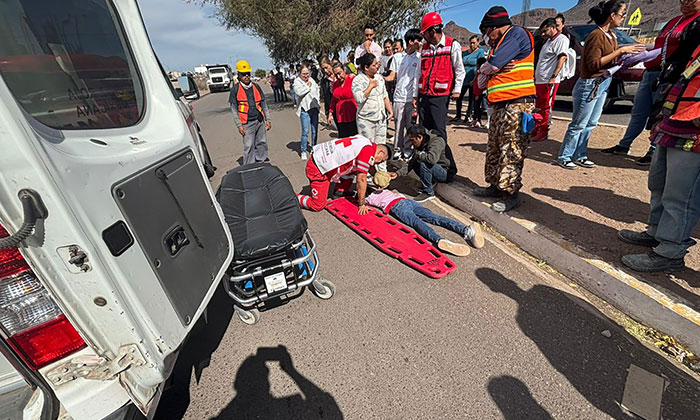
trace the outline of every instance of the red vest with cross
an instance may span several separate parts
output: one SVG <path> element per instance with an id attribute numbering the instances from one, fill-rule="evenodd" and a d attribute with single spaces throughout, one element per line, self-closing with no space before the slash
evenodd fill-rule
<path id="1" fill-rule="evenodd" d="M 421 73 L 419 81 L 419 93 L 422 95 L 435 96 L 445 96 L 450 95 L 454 86 L 454 70 L 451 58 L 451 54 L 453 39 L 443 34 L 443 45 L 433 49 L 428 42 L 424 42 L 421 53 Z"/>
<path id="2" fill-rule="evenodd" d="M 374 145 L 371 140 L 361 135 L 330 141 L 318 144 L 312 149 L 312 157 L 314 162 L 322 174 L 332 173 L 337 176 L 341 176 L 349 174 L 355 165 L 348 165 L 360 156 L 364 149 L 367 154 L 366 161 L 358 162 L 356 169 L 367 172 L 370 166 L 374 164 L 374 152 L 369 149 L 373 149 Z"/>

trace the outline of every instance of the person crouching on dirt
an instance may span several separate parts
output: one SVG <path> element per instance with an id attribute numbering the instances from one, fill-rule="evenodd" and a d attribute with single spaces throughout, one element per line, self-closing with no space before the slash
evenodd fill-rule
<path id="1" fill-rule="evenodd" d="M 416 124 L 408 128 L 407 135 L 413 147 L 413 154 L 408 162 L 396 172 L 390 173 L 392 179 L 407 175 L 412 169 L 421 179 L 421 193 L 413 200 L 420 202 L 431 200 L 435 197 L 434 192 L 434 185 L 439 182 L 451 182 L 457 172 L 457 168 L 451 151 L 444 138 L 442 138 L 437 130 L 428 131 L 421 125 Z"/>
<path id="2" fill-rule="evenodd" d="M 358 213 L 362 215 L 368 213 L 369 209 L 365 203 L 367 187 L 367 173 L 375 174 L 374 165 L 384 162 L 392 155 L 393 151 L 390 146 L 383 144 L 376 144 L 366 137 L 360 135 L 332 141 L 333 140 L 316 145 L 312 150 L 311 157 L 306 164 L 306 175 L 310 182 L 311 195 L 296 194 L 302 208 L 314 211 L 320 211 L 325 209 L 331 182 L 338 183 L 336 190 L 346 192 L 350 190 L 353 179 L 356 177 L 356 185 L 358 204 Z"/>

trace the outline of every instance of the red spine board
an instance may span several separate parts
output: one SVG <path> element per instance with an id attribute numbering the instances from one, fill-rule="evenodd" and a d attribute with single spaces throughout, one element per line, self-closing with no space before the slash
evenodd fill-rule
<path id="1" fill-rule="evenodd" d="M 430 244 L 427 240 L 399 222 L 377 210 L 373 208 L 365 215 L 359 215 L 355 199 L 351 201 L 346 198 L 338 198 L 328 203 L 326 209 L 342 222 L 383 252 L 392 257 L 396 258 L 407 265 L 428 276 L 437 279 L 441 278 L 456 270 L 456 265 L 436 248 Z"/>

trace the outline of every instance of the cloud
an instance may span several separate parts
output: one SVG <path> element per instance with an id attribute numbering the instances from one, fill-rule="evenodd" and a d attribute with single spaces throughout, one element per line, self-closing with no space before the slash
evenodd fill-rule
<path id="1" fill-rule="evenodd" d="M 273 66 L 268 54 L 268 50 L 259 39 L 238 31 L 227 31 L 213 15 L 213 9 L 178 0 L 141 0 L 139 4 L 149 35 L 156 53 L 167 70 L 185 71 L 201 64 L 211 64 L 222 63 L 235 64 L 236 60 L 247 59 L 254 69 L 259 68 L 269 69 Z"/>

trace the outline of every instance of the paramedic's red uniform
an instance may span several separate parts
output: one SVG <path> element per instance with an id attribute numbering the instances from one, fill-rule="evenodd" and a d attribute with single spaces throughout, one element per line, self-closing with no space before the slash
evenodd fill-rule
<path id="1" fill-rule="evenodd" d="M 364 136 L 359 135 L 318 144 L 314 147 L 306 168 L 306 175 L 310 182 L 311 195 L 297 195 L 301 207 L 310 210 L 319 211 L 325 208 L 331 182 L 338 182 L 338 190 L 348 190 L 352 183 L 354 176 L 360 173 L 368 173 L 370 168 L 374 163 L 374 157 L 377 146 Z"/>

